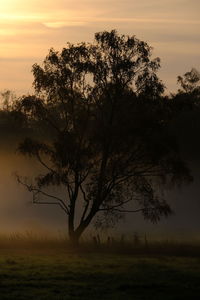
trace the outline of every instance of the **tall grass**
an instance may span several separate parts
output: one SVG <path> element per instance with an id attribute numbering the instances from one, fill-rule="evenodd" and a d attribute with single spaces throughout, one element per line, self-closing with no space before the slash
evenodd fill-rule
<path id="1" fill-rule="evenodd" d="M 55 250 L 69 252 L 85 252 L 114 253 L 142 255 L 157 255 L 192 256 L 200 256 L 200 242 L 194 241 L 183 241 L 162 239 L 158 240 L 148 239 L 145 234 L 142 238 L 135 232 L 132 237 L 127 237 L 124 235 L 115 238 L 111 236 L 100 236 L 99 234 L 88 237 L 81 240 L 79 245 L 75 248 L 72 246 L 66 236 L 61 234 L 55 235 L 36 233 L 33 231 L 26 231 L 24 232 L 15 232 L 8 234 L 0 234 L 0 249 L 10 249 L 14 250 L 19 249 L 46 250 Z"/>

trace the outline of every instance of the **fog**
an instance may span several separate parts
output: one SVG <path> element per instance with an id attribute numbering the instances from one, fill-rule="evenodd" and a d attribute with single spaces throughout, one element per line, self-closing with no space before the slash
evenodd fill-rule
<path id="1" fill-rule="evenodd" d="M 39 164 L 35 161 L 25 158 L 16 151 L 18 141 L 12 142 L 5 137 L 1 137 L 0 150 L 0 198 L 0 233 L 24 232 L 28 231 L 46 234 L 60 235 L 67 234 L 67 218 L 63 211 L 58 207 L 54 205 L 40 205 L 32 204 L 32 195 L 24 187 L 17 183 L 15 173 L 25 176 L 32 177 L 41 171 Z M 131 237 L 136 232 L 142 236 L 146 235 L 150 238 L 176 239 L 199 240 L 200 226 L 200 220 L 199 216 L 200 212 L 200 178 L 199 174 L 200 166 L 200 160 L 199 155 L 200 151 L 200 147 L 195 134 L 191 135 L 195 126 L 199 126 L 198 120 L 193 117 L 193 123 L 188 123 L 187 130 L 180 131 L 181 122 L 188 122 L 187 115 L 179 124 L 179 140 L 182 150 L 182 154 L 187 161 L 192 171 L 194 178 L 194 182 L 188 185 L 166 191 L 166 198 L 175 213 L 168 218 L 163 219 L 157 224 L 152 224 L 148 221 L 145 221 L 141 215 L 137 214 L 129 214 L 117 225 L 115 229 L 108 229 L 104 233 L 109 235 L 124 234 Z M 93 234 L 94 229 L 91 225 L 88 234 Z M 55 189 L 54 194 L 61 192 Z"/>
<path id="2" fill-rule="evenodd" d="M 40 206 L 32 204 L 32 195 L 21 185 L 17 182 L 15 172 L 23 176 L 27 176 L 31 178 L 34 174 L 38 174 L 39 169 L 39 165 L 38 165 L 29 159 L 23 157 L 16 152 L 16 148 L 12 149 L 11 145 L 5 145 L 1 147 L 0 156 L 0 163 L 1 167 L 0 178 L 0 193 L 1 197 L 0 206 L 0 233 L 6 232 L 8 233 L 30 231 L 38 231 L 52 233 L 59 233 L 59 230 L 65 231 L 67 224 L 66 217 L 60 209 L 54 206 Z"/>

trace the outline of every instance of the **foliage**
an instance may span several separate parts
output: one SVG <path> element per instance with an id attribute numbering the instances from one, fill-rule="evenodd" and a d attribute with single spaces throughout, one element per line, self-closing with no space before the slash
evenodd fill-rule
<path id="1" fill-rule="evenodd" d="M 179 157 L 178 148 L 174 139 L 169 133 L 168 126 L 170 119 L 173 114 L 171 104 L 167 98 L 161 96 L 165 88 L 155 73 L 161 64 L 159 58 L 151 60 L 151 47 L 134 37 L 118 35 L 116 31 L 97 33 L 93 44 L 82 43 L 77 45 L 68 44 L 60 53 L 51 49 L 45 60 L 42 67 L 36 64 L 33 67 L 35 95 L 22 97 L 18 104 L 18 109 L 26 116 L 28 124 L 32 128 L 40 127 L 43 132 L 43 138 L 35 140 L 29 137 L 18 147 L 22 154 L 34 157 L 40 162 L 46 172 L 37 177 L 35 183 L 31 183 L 18 177 L 19 182 L 25 185 L 33 194 L 33 203 L 59 205 L 68 216 L 69 235 L 71 239 L 77 240 L 91 222 L 97 215 L 113 222 L 113 215 L 119 220 L 121 213 L 132 212 L 141 212 L 146 219 L 156 222 L 163 216 L 167 216 L 171 213 L 171 209 L 165 201 L 160 188 L 169 182 L 179 183 L 185 180 L 190 180 L 189 171 Z M 63 198 L 53 195 L 48 191 L 51 186 L 59 186 L 63 192 Z"/>
<path id="2" fill-rule="evenodd" d="M 200 73 L 194 68 L 192 68 L 191 71 L 187 72 L 183 76 L 178 76 L 178 82 L 181 86 L 182 90 L 181 89 L 178 91 L 182 92 L 195 94 L 199 94 L 200 92 Z"/>
<path id="3" fill-rule="evenodd" d="M 200 93 L 200 73 L 194 68 L 192 68 L 191 71 L 186 72 L 183 76 L 178 76 L 177 80 L 181 87 L 176 95 L 174 95 L 174 100 L 176 104 L 179 109 L 186 110 L 190 110 L 195 108 L 199 109 Z"/>
<path id="4" fill-rule="evenodd" d="M 0 135 L 2 138 L 2 143 L 4 142 L 5 144 L 5 139 L 10 138 L 13 142 L 13 136 L 18 137 L 23 135 L 23 131 L 25 131 L 26 125 L 26 117 L 18 110 L 17 109 L 17 101 L 18 103 L 17 97 L 14 92 L 13 92 L 9 90 L 5 90 L 1 92 L 0 93 L 1 106 L 0 111 Z"/>
<path id="5" fill-rule="evenodd" d="M 0 94 L 1 104 L 1 108 L 5 111 L 11 111 L 12 109 L 13 104 L 16 102 L 17 98 L 15 94 L 15 93 L 10 90 L 3 90 L 5 91 L 1 91 Z"/>

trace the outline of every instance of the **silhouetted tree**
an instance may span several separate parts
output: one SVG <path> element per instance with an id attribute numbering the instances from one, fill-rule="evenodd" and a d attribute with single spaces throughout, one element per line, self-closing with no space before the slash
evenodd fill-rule
<path id="1" fill-rule="evenodd" d="M 34 184 L 18 176 L 19 182 L 25 185 L 33 195 L 33 203 L 52 204 L 59 205 L 68 216 L 68 230 L 71 241 L 77 243 L 81 235 L 96 216 L 99 223 L 106 222 L 111 223 L 120 218 L 121 214 L 128 212 L 141 212 L 146 219 L 156 222 L 163 216 L 168 216 L 172 211 L 163 198 L 160 188 L 170 181 L 176 183 L 190 179 L 188 170 L 180 159 L 178 149 L 174 139 L 169 134 L 167 128 L 170 118 L 169 100 L 162 96 L 165 87 L 155 74 L 160 65 L 159 58 L 151 60 L 151 48 L 148 44 L 133 37 L 119 35 L 114 31 L 97 33 L 93 44 L 81 43 L 77 45 L 69 44 L 60 52 L 51 49 L 45 60 L 42 67 L 36 64 L 33 67 L 35 95 L 22 97 L 17 106 L 26 116 L 30 127 L 37 129 L 39 125 L 42 131 L 37 140 L 29 137 L 19 147 L 20 153 L 36 158 L 44 169 L 44 173 L 35 178 Z M 50 186 L 60 187 L 63 194 L 63 198 L 50 193 Z"/>
<path id="2" fill-rule="evenodd" d="M 192 68 L 191 71 L 187 72 L 183 76 L 178 76 L 177 82 L 181 85 L 181 89 L 179 89 L 180 94 L 181 93 L 194 94 L 200 94 L 200 73 L 194 68 Z"/>
<path id="3" fill-rule="evenodd" d="M 180 86 L 177 93 L 176 94 L 172 94 L 171 97 L 172 102 L 174 111 L 175 111 L 175 107 L 177 112 L 188 112 L 194 110 L 199 110 L 200 94 L 200 73 L 194 68 L 192 68 L 191 71 L 187 72 L 182 76 L 177 76 L 177 81 Z"/>
<path id="4" fill-rule="evenodd" d="M 4 90 L 0 92 L 1 108 L 1 110 L 7 111 L 11 111 L 13 106 L 16 101 L 17 98 L 14 92 L 10 90 Z"/>
<path id="5" fill-rule="evenodd" d="M 2 144 L 6 142 L 6 139 L 9 139 L 13 141 L 13 136 L 16 138 L 23 135 L 23 130 L 25 127 L 26 118 L 25 117 L 21 112 L 16 110 L 17 98 L 17 97 L 14 92 L 13 92 L 9 90 L 5 90 L 1 92 L 0 93 L 0 132 L 1 142 Z M 18 143 L 19 141 L 21 139 L 18 139 Z"/>

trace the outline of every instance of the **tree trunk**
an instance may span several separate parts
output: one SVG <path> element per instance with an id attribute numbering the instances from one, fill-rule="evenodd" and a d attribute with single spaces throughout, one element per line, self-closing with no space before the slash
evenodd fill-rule
<path id="1" fill-rule="evenodd" d="M 75 229 L 70 227 L 70 225 L 68 231 L 70 244 L 75 247 L 77 247 L 79 244 L 80 237 L 81 237 L 83 233 L 86 229 L 88 226 L 90 222 L 88 223 L 83 222 L 78 226 L 79 227 Z"/>
<path id="2" fill-rule="evenodd" d="M 69 232 L 69 239 L 70 245 L 74 247 L 78 247 L 79 245 L 79 243 L 80 235 L 77 235 L 75 231 L 73 232 Z"/>
<path id="3" fill-rule="evenodd" d="M 68 233 L 70 245 L 74 246 L 74 247 L 78 246 L 79 242 L 80 235 L 77 234 L 75 229 L 74 228 L 74 214 L 70 214 L 72 215 L 69 215 L 68 224 Z"/>
<path id="4" fill-rule="evenodd" d="M 86 230 L 89 225 L 96 214 L 98 210 L 93 207 L 90 212 L 86 219 L 82 221 L 76 229 L 74 227 L 74 215 L 72 214 L 69 215 L 68 224 L 68 229 L 70 244 L 75 247 L 77 247 L 79 244 L 79 240 L 84 231 Z"/>

